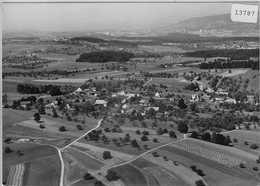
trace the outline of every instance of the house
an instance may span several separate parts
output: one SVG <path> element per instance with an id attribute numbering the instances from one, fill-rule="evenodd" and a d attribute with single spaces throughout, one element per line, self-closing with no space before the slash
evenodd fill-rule
<path id="1" fill-rule="evenodd" d="M 77 94 L 78 94 L 82 92 L 82 89 L 80 87 L 75 91 L 72 93 Z"/>
<path id="2" fill-rule="evenodd" d="M 152 109 L 154 109 L 157 113 L 159 111 L 159 107 L 148 107 L 147 110 Z"/>
<path id="3" fill-rule="evenodd" d="M 252 103 L 256 102 L 255 101 L 254 95 L 248 95 L 246 96 L 247 98 L 247 102 Z"/>
<path id="4" fill-rule="evenodd" d="M 158 92 L 156 92 L 154 96 L 157 97 L 161 97 L 161 94 Z"/>
<path id="5" fill-rule="evenodd" d="M 130 105 L 129 104 L 126 104 L 122 105 L 122 108 L 125 109 L 129 109 L 130 107 Z"/>
<path id="6" fill-rule="evenodd" d="M 25 105 L 30 105 L 31 101 L 21 101 L 20 105 L 25 108 L 27 106 Z"/>
<path id="7" fill-rule="evenodd" d="M 214 90 L 208 87 L 206 87 L 208 88 L 204 91 L 208 93 L 213 93 L 214 91 Z"/>
<path id="8" fill-rule="evenodd" d="M 199 101 L 199 97 L 198 94 L 192 94 L 191 97 L 191 101 Z"/>
<path id="9" fill-rule="evenodd" d="M 149 104 L 149 100 L 147 99 L 142 99 L 139 101 L 139 105 L 144 106 L 148 106 Z"/>
<path id="10" fill-rule="evenodd" d="M 224 98 L 215 98 L 215 102 L 220 103 L 224 103 Z"/>
<path id="11" fill-rule="evenodd" d="M 228 98 L 223 102 L 228 103 L 236 104 L 236 100 L 232 98 Z"/>
<path id="12" fill-rule="evenodd" d="M 104 105 L 102 106 L 107 107 L 107 101 L 103 100 L 96 100 L 94 103 L 94 105 Z"/>
<path id="13" fill-rule="evenodd" d="M 217 92 L 215 93 L 222 96 L 227 96 L 228 94 L 228 92 L 227 92 L 221 88 L 218 88 Z"/>

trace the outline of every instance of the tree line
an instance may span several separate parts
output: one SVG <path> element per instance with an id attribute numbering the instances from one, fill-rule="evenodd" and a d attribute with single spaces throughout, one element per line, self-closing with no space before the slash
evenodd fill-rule
<path id="1" fill-rule="evenodd" d="M 222 134 L 213 132 L 212 134 L 211 134 L 207 132 L 200 135 L 198 132 L 195 131 L 194 130 L 190 136 L 191 138 L 200 139 L 204 141 L 212 142 L 218 144 L 222 145 L 229 146 L 229 145 L 231 142 L 230 137 L 228 136 L 229 135 L 225 136 Z"/>

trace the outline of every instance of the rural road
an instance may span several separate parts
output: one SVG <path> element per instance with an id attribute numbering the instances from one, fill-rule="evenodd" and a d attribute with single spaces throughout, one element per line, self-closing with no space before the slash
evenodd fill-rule
<path id="1" fill-rule="evenodd" d="M 61 154 L 64 150 L 72 145 L 80 139 L 89 133 L 98 128 L 99 128 L 100 125 L 103 119 L 102 119 L 98 122 L 97 126 L 88 131 L 73 141 L 71 143 L 60 149 L 59 150 L 56 146 L 57 151 L 58 149 L 59 158 L 61 162 L 61 171 L 60 182 L 59 186 L 63 186 L 64 180 L 64 168 L 65 170 L 64 162 L 62 156 L 62 154 Z"/>

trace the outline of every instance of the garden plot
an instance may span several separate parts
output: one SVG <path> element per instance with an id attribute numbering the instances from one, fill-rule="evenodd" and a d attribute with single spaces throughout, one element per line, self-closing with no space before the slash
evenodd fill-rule
<path id="1" fill-rule="evenodd" d="M 246 163 L 241 160 L 237 158 L 218 152 L 214 150 L 206 149 L 202 147 L 186 141 L 182 141 L 172 145 L 173 146 L 182 150 L 188 151 L 189 152 L 203 157 L 208 159 L 213 160 L 219 163 L 230 166 L 235 166 L 240 164 L 241 163 Z"/>

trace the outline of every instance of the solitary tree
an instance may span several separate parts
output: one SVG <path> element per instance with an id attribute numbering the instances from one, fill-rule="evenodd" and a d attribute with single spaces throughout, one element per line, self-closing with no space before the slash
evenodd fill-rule
<path id="1" fill-rule="evenodd" d="M 58 128 L 60 129 L 59 130 L 62 132 L 67 131 L 65 127 L 66 126 L 62 126 Z"/>
<path id="2" fill-rule="evenodd" d="M 104 151 L 103 153 L 103 157 L 105 160 L 113 158 L 111 155 L 110 151 Z"/>
<path id="3" fill-rule="evenodd" d="M 115 181 L 119 179 L 119 177 L 116 172 L 110 169 L 107 171 L 107 173 L 106 177 L 108 181 Z"/>
<path id="4" fill-rule="evenodd" d="M 40 121 L 41 117 L 39 113 L 36 113 L 32 116 L 34 116 L 34 120 L 38 122 Z"/>

